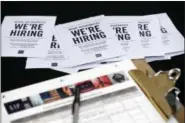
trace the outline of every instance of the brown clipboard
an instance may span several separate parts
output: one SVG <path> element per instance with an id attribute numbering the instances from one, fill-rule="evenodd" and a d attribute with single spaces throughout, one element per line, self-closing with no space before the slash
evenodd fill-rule
<path id="1" fill-rule="evenodd" d="M 180 106 L 180 108 L 174 115 L 170 106 L 165 98 L 165 94 L 167 93 L 170 88 L 174 87 L 174 86 L 173 82 L 168 79 L 168 75 L 166 74 L 162 74 L 158 76 L 154 76 L 155 74 L 154 70 L 152 69 L 144 59 L 138 59 L 136 60 L 132 60 L 137 69 L 129 71 L 129 73 L 131 76 L 139 86 L 154 106 L 164 119 L 166 121 L 173 115 L 177 120 L 180 123 L 184 123 L 184 107 L 181 103 Z M 148 77 L 147 74 L 152 75 L 152 77 Z"/>

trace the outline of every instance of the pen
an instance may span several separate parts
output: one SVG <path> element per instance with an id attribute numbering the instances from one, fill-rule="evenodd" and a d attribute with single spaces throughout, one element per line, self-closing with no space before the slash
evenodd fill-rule
<path id="1" fill-rule="evenodd" d="M 79 87 L 76 86 L 74 96 L 75 94 L 75 97 L 73 103 L 72 109 L 73 119 L 73 123 L 78 123 L 79 118 L 79 114 L 80 102 L 80 91 Z"/>

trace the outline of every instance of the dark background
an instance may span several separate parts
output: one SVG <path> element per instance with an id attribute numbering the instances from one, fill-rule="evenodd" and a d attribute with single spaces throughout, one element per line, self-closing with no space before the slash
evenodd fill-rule
<path id="1" fill-rule="evenodd" d="M 102 14 L 109 15 L 142 15 L 159 13 L 166 12 L 169 16 L 179 31 L 184 35 L 184 2 L 2 2 L 1 5 L 2 14 L 1 17 L 1 23 L 2 23 L 4 16 L 11 15 L 17 15 L 15 16 L 24 15 L 56 15 L 57 19 L 56 24 L 64 23 L 67 22 L 98 15 Z M 26 70 L 25 68 L 26 58 L 5 58 L 1 57 L 2 85 L 2 89 L 1 87 L 2 92 L 39 82 L 61 76 L 68 75 L 65 73 L 59 72 L 48 69 L 40 69 Z M 172 68 L 177 67 L 182 70 L 182 74 L 180 78 L 177 83 L 177 87 L 180 87 L 181 91 L 180 98 L 184 105 L 184 55 L 179 55 L 181 56 L 174 57 L 170 60 L 160 61 L 149 63 L 155 71 L 162 70 L 168 70 Z"/>

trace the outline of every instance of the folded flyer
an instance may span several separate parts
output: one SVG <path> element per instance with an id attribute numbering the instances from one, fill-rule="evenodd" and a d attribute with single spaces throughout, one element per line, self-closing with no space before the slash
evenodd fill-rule
<path id="1" fill-rule="evenodd" d="M 128 16 L 105 16 L 105 20 L 114 31 L 114 33 L 116 37 L 117 41 L 122 47 L 123 52 L 121 57 L 122 61 L 124 59 L 130 59 L 134 58 L 135 59 L 144 58 L 144 55 L 142 51 L 142 47 L 141 42 L 138 31 L 137 21 L 131 17 L 131 18 Z"/>
<path id="2" fill-rule="evenodd" d="M 143 58 L 140 56 L 149 57 L 154 56 L 156 59 L 158 55 L 160 58 L 165 55 L 163 50 L 158 50 L 159 48 L 162 49 L 163 44 L 162 44 L 161 40 L 160 29 L 159 21 L 157 17 L 153 15 L 149 15 L 151 16 L 109 16 L 112 18 L 111 20 L 118 24 L 122 22 L 122 23 L 126 23 L 132 25 L 132 28 L 129 29 L 133 31 L 131 31 L 133 36 L 132 37 L 137 41 L 130 43 L 132 48 L 130 48 L 130 52 L 138 55 L 138 57 L 133 57 L 130 59 L 138 59 Z M 110 62 L 114 62 L 124 60 L 129 58 L 118 56 L 120 57 L 111 58 L 105 61 Z M 139 45 L 138 43 L 138 39 L 140 43 Z M 133 26 L 135 25 L 136 27 L 134 28 Z M 133 33 L 136 32 L 137 34 Z M 119 38 L 121 37 L 120 35 Z M 139 38 L 138 36 L 139 34 Z M 136 43 L 136 45 L 134 44 Z M 135 48 L 134 46 L 135 45 Z"/>
<path id="3" fill-rule="evenodd" d="M 164 56 L 163 46 L 161 40 L 160 28 L 159 21 L 157 17 L 153 15 L 148 16 L 146 15 L 147 16 L 142 16 L 137 19 L 139 32 L 139 35 L 141 39 L 142 47 L 144 49 L 143 52 L 145 56 Z M 160 49 L 162 50 L 159 50 Z"/>
<path id="4" fill-rule="evenodd" d="M 114 32 L 104 19 L 104 16 L 95 16 L 97 17 L 93 17 L 77 21 L 72 22 L 65 24 L 58 25 L 55 27 L 56 31 L 56 37 L 58 37 L 58 41 L 60 42 L 62 49 L 64 49 L 67 56 L 69 56 L 72 63 L 69 63 L 68 66 L 60 66 L 63 67 L 71 67 L 92 62 L 98 61 L 114 57 L 119 56 L 123 53 L 122 49 L 119 43 L 116 42 L 116 38 Z"/>
<path id="5" fill-rule="evenodd" d="M 184 38 L 181 33 L 177 30 L 175 26 L 169 17 L 166 13 L 160 13 L 162 14 L 157 14 L 153 15 L 156 16 L 159 20 L 161 33 L 163 45 L 163 49 L 166 54 L 175 53 L 175 51 L 178 55 L 178 53 L 184 51 Z"/>
<path id="6" fill-rule="evenodd" d="M 54 34 L 50 40 L 50 45 L 48 47 L 48 51 L 46 53 L 46 57 L 44 58 L 27 58 L 26 67 L 26 69 L 41 68 L 55 68 L 61 65 L 58 64 L 67 64 L 69 61 L 67 56 L 65 56 L 63 50 L 62 50 L 60 45 L 55 37 L 55 36 Z"/>
<path id="7" fill-rule="evenodd" d="M 9 57 L 37 57 L 41 58 L 45 57 L 47 51 L 47 47 L 50 45 L 50 41 L 52 36 L 52 29 L 55 23 L 56 17 L 57 16 L 5 16 L 5 17 L 2 24 L 2 50 L 2 56 Z"/>

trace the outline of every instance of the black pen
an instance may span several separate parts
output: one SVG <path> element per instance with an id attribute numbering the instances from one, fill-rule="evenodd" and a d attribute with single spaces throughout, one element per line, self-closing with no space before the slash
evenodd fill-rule
<path id="1" fill-rule="evenodd" d="M 73 119 L 73 123 L 78 123 L 79 118 L 79 114 L 80 102 L 80 91 L 79 87 L 76 86 L 74 96 L 75 96 L 74 99 L 72 109 Z"/>

